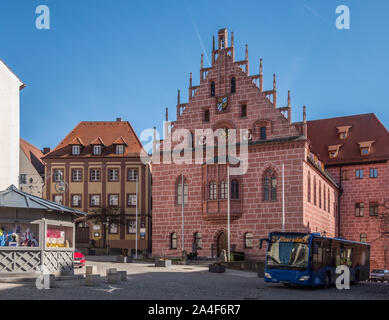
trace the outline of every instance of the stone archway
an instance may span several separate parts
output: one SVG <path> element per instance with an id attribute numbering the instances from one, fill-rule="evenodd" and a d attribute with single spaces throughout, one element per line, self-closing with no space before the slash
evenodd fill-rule
<path id="1" fill-rule="evenodd" d="M 222 250 L 228 250 L 228 236 L 226 232 L 224 231 L 223 231 L 219 233 L 216 240 L 217 246 L 217 257 L 220 257 L 222 252 Z"/>

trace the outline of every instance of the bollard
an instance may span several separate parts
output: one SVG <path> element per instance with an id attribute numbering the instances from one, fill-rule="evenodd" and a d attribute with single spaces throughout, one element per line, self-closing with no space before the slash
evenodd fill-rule
<path id="1" fill-rule="evenodd" d="M 107 278 L 107 282 L 110 284 L 114 284 L 118 283 L 118 278 L 119 276 L 116 268 L 111 268 L 106 270 Z"/>
<path id="2" fill-rule="evenodd" d="M 94 266 L 86 266 L 86 275 L 93 274 L 97 274 L 97 266 L 93 265 Z"/>
<path id="3" fill-rule="evenodd" d="M 85 285 L 88 286 L 98 286 L 100 283 L 100 275 L 98 274 L 87 274 L 85 280 Z"/>
<path id="4" fill-rule="evenodd" d="M 118 271 L 118 278 L 122 281 L 127 281 L 127 271 Z"/>
<path id="5" fill-rule="evenodd" d="M 115 268 L 109 268 L 111 269 L 107 269 L 106 272 L 106 276 L 108 276 L 110 274 L 114 274 L 115 273 L 116 274 L 117 273 L 117 269 Z"/>

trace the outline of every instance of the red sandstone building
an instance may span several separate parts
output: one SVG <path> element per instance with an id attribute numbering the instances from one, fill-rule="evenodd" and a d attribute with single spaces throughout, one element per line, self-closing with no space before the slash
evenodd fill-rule
<path id="1" fill-rule="evenodd" d="M 387 267 L 387 242 L 381 233 L 377 216 L 377 204 L 389 198 L 388 181 L 389 133 L 373 114 L 306 122 L 305 107 L 303 111 L 303 122 L 292 122 L 290 98 L 288 93 L 288 106 L 282 107 L 277 106 L 277 92 L 275 74 L 271 90 L 263 89 L 262 59 L 259 74 L 250 75 L 247 44 L 245 60 L 236 61 L 232 33 L 229 47 L 227 29 L 221 29 L 218 34 L 218 48 L 213 44 L 211 67 L 204 67 L 201 58 L 200 85 L 194 86 L 190 76 L 189 103 L 180 103 L 180 92 L 178 96 L 176 121 L 168 123 L 170 130 L 165 129 L 165 140 L 159 141 L 159 147 L 154 153 L 161 153 L 160 162 L 152 164 L 153 182 L 152 186 L 153 218 L 152 244 L 154 256 L 180 256 L 182 248 L 182 201 L 184 201 L 184 249 L 191 253 L 193 241 L 197 243 L 199 256 L 214 257 L 220 255 L 222 249 L 227 249 L 227 199 L 226 195 L 227 173 L 227 164 L 205 161 L 200 164 L 187 164 L 163 163 L 162 157 L 178 143 L 170 141 L 176 130 L 187 129 L 193 134 L 196 129 L 236 129 L 239 137 L 239 129 L 248 129 L 251 133 L 248 143 L 248 171 L 243 175 L 229 177 L 230 191 L 231 249 L 245 252 L 246 259 L 262 258 L 266 251 L 258 247 L 259 239 L 266 237 L 270 231 L 282 230 L 282 214 L 284 205 L 285 231 L 319 232 L 331 237 L 338 236 L 357 241 L 372 242 L 371 267 Z M 194 150 L 199 146 L 194 138 L 186 148 Z M 282 169 L 284 165 L 284 201 L 282 190 Z M 184 180 L 184 196 L 182 196 L 182 175 Z"/>

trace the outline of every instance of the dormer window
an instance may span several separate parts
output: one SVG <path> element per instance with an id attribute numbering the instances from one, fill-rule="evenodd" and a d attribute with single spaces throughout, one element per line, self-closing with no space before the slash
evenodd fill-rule
<path id="1" fill-rule="evenodd" d="M 333 146 L 328 146 L 329 158 L 332 159 L 337 158 L 339 153 L 339 148 L 343 145 L 331 145 Z"/>
<path id="2" fill-rule="evenodd" d="M 93 155 L 101 155 L 102 147 L 101 145 L 94 145 L 93 148 Z"/>
<path id="3" fill-rule="evenodd" d="M 123 153 L 124 155 L 124 145 L 116 145 L 116 154 L 122 155 Z"/>
<path id="4" fill-rule="evenodd" d="M 362 157 L 370 154 L 371 152 L 371 148 L 372 144 L 376 141 L 367 141 L 363 142 L 360 142 L 358 143 L 360 147 Z"/>
<path id="5" fill-rule="evenodd" d="M 349 129 L 353 126 L 339 126 L 341 127 L 337 127 L 339 139 L 343 140 L 347 138 Z"/>
<path id="6" fill-rule="evenodd" d="M 72 148 L 72 155 L 80 155 L 81 150 L 81 146 L 79 145 L 73 145 Z"/>

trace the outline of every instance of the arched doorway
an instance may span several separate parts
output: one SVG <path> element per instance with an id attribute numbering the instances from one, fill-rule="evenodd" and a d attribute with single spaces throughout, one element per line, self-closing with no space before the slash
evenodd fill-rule
<path id="1" fill-rule="evenodd" d="M 219 258 L 223 249 L 227 251 L 228 247 L 228 239 L 227 234 L 226 232 L 222 232 L 218 235 L 217 240 L 217 255 Z"/>

